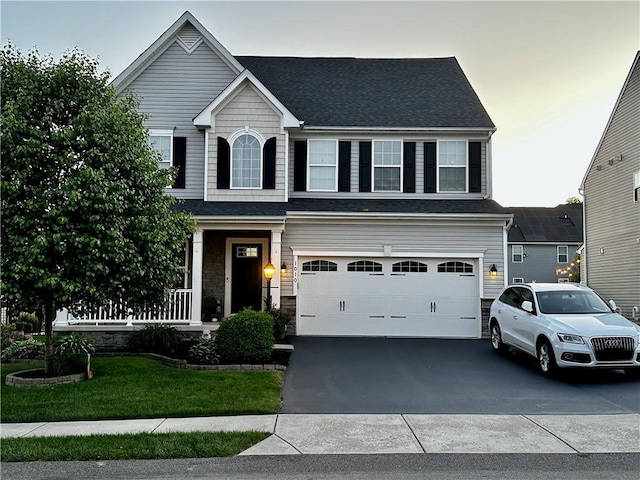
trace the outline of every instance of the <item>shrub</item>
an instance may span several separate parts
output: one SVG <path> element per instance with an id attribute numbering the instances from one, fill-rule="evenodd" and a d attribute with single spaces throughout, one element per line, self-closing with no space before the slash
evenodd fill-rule
<path id="1" fill-rule="evenodd" d="M 216 335 L 215 343 L 217 352 L 223 361 L 229 363 L 263 363 L 270 360 L 275 340 L 273 330 L 273 318 L 267 312 L 257 312 L 250 309 L 245 309 L 221 323 Z"/>
<path id="2" fill-rule="evenodd" d="M 140 330 L 133 332 L 129 337 L 127 343 L 129 348 L 134 351 L 141 352 L 155 353 L 165 355 L 170 355 L 180 351 L 184 342 L 183 335 L 174 327 L 163 324 L 147 324 Z"/>
<path id="3" fill-rule="evenodd" d="M 210 365 L 219 364 L 219 359 L 216 351 L 215 338 L 202 338 L 188 350 L 188 361 L 193 364 Z"/>
<path id="4" fill-rule="evenodd" d="M 18 330 L 28 333 L 40 332 L 40 325 L 37 316 L 33 313 L 24 312 L 20 312 L 14 322 Z"/>
<path id="5" fill-rule="evenodd" d="M 34 338 L 30 335 L 25 334 L 25 332 L 18 329 L 16 324 L 10 324 L 8 325 L 0 325 L 1 348 L 4 349 L 12 344 L 17 341 L 30 340 Z"/>
<path id="6" fill-rule="evenodd" d="M 273 317 L 273 326 L 274 336 L 276 340 L 281 340 L 284 338 L 286 331 L 286 326 L 291 319 L 290 315 L 284 312 L 277 308 L 273 308 L 267 312 Z"/>
<path id="7" fill-rule="evenodd" d="M 17 340 L 12 343 L 2 351 L 2 360 L 17 359 L 35 359 L 44 355 L 44 343 L 31 339 L 24 340 Z"/>
<path id="8" fill-rule="evenodd" d="M 84 372 L 87 366 L 88 360 L 88 355 L 96 350 L 95 345 L 92 340 L 77 333 L 71 333 L 70 335 L 58 336 L 55 341 L 54 354 L 54 369 L 57 376 L 65 375 Z"/>

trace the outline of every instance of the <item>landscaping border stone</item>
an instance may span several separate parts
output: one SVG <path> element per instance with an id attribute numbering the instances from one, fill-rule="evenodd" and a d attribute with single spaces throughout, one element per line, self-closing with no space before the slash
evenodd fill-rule
<path id="1" fill-rule="evenodd" d="M 38 371 L 43 369 L 31 369 L 7 374 L 5 381 L 7 385 L 19 387 L 46 387 L 56 385 L 73 383 L 77 383 L 86 379 L 87 375 L 86 372 L 62 376 L 52 377 L 28 378 L 19 376 L 19 374 L 29 372 Z"/>

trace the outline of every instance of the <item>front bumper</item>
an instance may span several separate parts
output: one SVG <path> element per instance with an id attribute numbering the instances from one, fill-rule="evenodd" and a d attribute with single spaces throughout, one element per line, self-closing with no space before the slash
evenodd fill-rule
<path id="1" fill-rule="evenodd" d="M 557 366 L 567 368 L 606 368 L 610 369 L 623 368 L 640 368 L 640 345 L 636 338 L 626 342 L 613 341 L 608 344 L 599 338 L 594 341 L 594 339 L 585 339 L 586 343 L 582 344 L 567 343 L 556 340 L 553 345 Z"/>

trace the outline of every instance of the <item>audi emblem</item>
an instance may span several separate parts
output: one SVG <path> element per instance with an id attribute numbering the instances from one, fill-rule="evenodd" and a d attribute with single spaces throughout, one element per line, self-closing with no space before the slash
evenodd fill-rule
<path id="1" fill-rule="evenodd" d="M 605 347 L 608 348 L 621 348 L 622 346 L 622 341 L 619 339 L 609 339 L 605 340 Z"/>

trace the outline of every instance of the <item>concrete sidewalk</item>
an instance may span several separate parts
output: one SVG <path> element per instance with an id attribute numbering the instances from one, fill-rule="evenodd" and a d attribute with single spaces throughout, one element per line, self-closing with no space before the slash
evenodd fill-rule
<path id="1" fill-rule="evenodd" d="M 117 434 L 210 431 L 259 431 L 272 432 L 271 436 L 240 454 L 246 455 L 349 454 L 417 453 L 619 453 L 640 452 L 640 414 L 606 415 L 431 415 L 395 414 L 383 415 L 333 414 L 312 415 L 304 414 L 281 414 L 219 417 L 169 418 L 83 422 L 20 423 L 0 425 L 0 438 Z"/>

